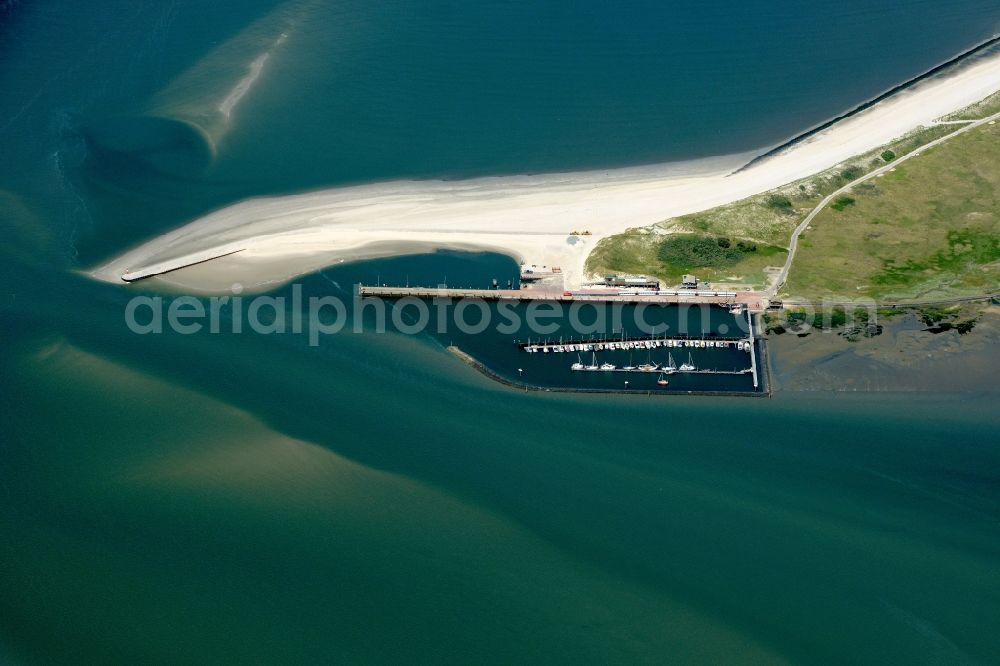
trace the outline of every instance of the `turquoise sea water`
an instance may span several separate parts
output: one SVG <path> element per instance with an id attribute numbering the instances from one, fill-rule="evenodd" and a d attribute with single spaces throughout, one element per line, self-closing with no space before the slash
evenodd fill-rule
<path id="1" fill-rule="evenodd" d="M 0 661 L 16 663 L 613 662 L 979 663 L 999 661 L 1000 533 L 996 523 L 1000 428 L 993 395 L 777 394 L 771 401 L 523 394 L 500 387 L 460 364 L 436 337 L 339 333 L 310 348 L 304 336 L 219 333 L 135 335 L 123 323 L 129 290 L 88 280 L 76 270 L 236 198 L 362 181 L 598 168 L 727 154 L 766 147 L 855 104 L 993 33 L 1000 14 L 994 2 L 956 2 L 629 4 L 576 3 L 572 9 L 539 4 L 186 2 L 8 3 L 0 16 L 0 585 Z M 508 264 L 495 257 L 450 255 L 333 268 L 302 282 L 309 294 L 337 293 L 353 280 L 446 275 L 451 283 L 497 276 Z M 223 122 L 216 110 L 261 53 L 270 53 L 259 76 Z"/>

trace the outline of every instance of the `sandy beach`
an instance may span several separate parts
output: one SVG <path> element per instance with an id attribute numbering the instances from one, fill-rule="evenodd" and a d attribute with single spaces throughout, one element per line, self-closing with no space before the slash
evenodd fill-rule
<path id="1" fill-rule="evenodd" d="M 972 104 L 1000 90 L 1000 54 L 995 49 L 924 80 L 744 170 L 738 171 L 753 155 L 735 155 L 694 162 L 604 171 L 475 179 L 460 181 L 401 181 L 331 189 L 296 195 L 246 200 L 214 212 L 145 243 L 88 272 L 95 278 L 123 284 L 121 274 L 155 266 L 168 269 L 228 252 L 239 252 L 154 278 L 159 282 L 205 292 L 227 291 L 235 281 L 249 287 L 276 284 L 333 263 L 439 248 L 487 249 L 502 252 L 525 262 L 562 267 L 568 286 L 584 282 L 584 261 L 596 242 L 608 235 L 745 198 L 817 173 Z M 573 230 L 592 232 L 590 236 L 570 235 Z"/>

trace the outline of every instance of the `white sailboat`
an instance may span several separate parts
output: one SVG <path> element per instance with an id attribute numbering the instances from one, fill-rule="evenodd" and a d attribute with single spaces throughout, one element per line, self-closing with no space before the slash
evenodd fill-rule
<path id="1" fill-rule="evenodd" d="M 688 372 L 696 370 L 696 367 L 693 362 L 693 358 L 690 352 L 688 362 L 681 364 L 678 371 L 684 372 Z"/>
<path id="2" fill-rule="evenodd" d="M 571 365 L 571 370 L 578 371 L 583 370 L 585 367 L 578 353 L 578 361 Z"/>
<path id="3" fill-rule="evenodd" d="M 678 369 L 672 354 L 668 354 L 668 361 L 667 365 L 662 368 L 663 372 L 667 374 L 671 374 L 676 373 Z"/>

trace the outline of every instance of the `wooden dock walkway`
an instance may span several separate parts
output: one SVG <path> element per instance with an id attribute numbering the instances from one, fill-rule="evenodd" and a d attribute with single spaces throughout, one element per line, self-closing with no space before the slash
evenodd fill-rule
<path id="1" fill-rule="evenodd" d="M 594 351 L 625 351 L 680 348 L 734 348 L 749 351 L 750 339 L 745 337 L 715 336 L 708 337 L 694 336 L 647 336 L 645 337 L 633 337 L 594 339 L 581 339 L 553 341 L 549 339 L 533 342 L 529 341 L 516 343 L 519 348 L 529 353 L 542 352 L 547 353 L 552 352 L 556 353 Z"/>
<path id="2" fill-rule="evenodd" d="M 729 371 L 725 370 L 707 369 L 685 370 L 679 370 L 668 372 L 659 367 L 653 370 L 641 370 L 637 368 L 633 369 L 616 367 L 612 369 L 602 369 L 592 370 L 582 369 L 573 371 L 599 374 L 604 373 L 623 373 L 646 374 L 659 375 L 661 373 L 669 377 L 680 375 L 698 374 L 705 375 L 745 375 L 754 372 L 751 368 L 738 369 Z"/>
<path id="3" fill-rule="evenodd" d="M 757 369 L 757 365 L 754 330 L 755 324 L 753 314 L 747 313 L 747 317 L 749 333 L 749 347 L 753 385 L 755 390 L 759 388 L 759 378 Z"/>

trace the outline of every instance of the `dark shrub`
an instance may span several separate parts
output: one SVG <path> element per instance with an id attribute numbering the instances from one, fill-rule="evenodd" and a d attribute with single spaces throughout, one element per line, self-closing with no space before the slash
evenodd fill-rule
<path id="1" fill-rule="evenodd" d="M 658 250 L 658 258 L 666 264 L 683 269 L 687 269 L 699 267 L 717 267 L 730 265 L 739 261 L 744 254 L 737 249 L 730 247 L 721 247 L 716 239 L 687 235 L 676 235 L 667 238 L 661 244 Z"/>
<path id="2" fill-rule="evenodd" d="M 840 173 L 841 178 L 848 181 L 853 181 L 865 174 L 861 166 L 854 165 L 850 165 Z"/>
<path id="3" fill-rule="evenodd" d="M 848 196 L 841 196 L 835 200 L 831 207 L 832 208 L 838 211 L 842 211 L 849 206 L 853 205 L 856 200 Z"/>
<path id="4" fill-rule="evenodd" d="M 789 198 L 783 195 L 777 194 L 770 195 L 766 201 L 766 207 L 783 212 L 792 212 L 793 204 Z M 804 191 L 804 185 L 799 187 Z"/>

